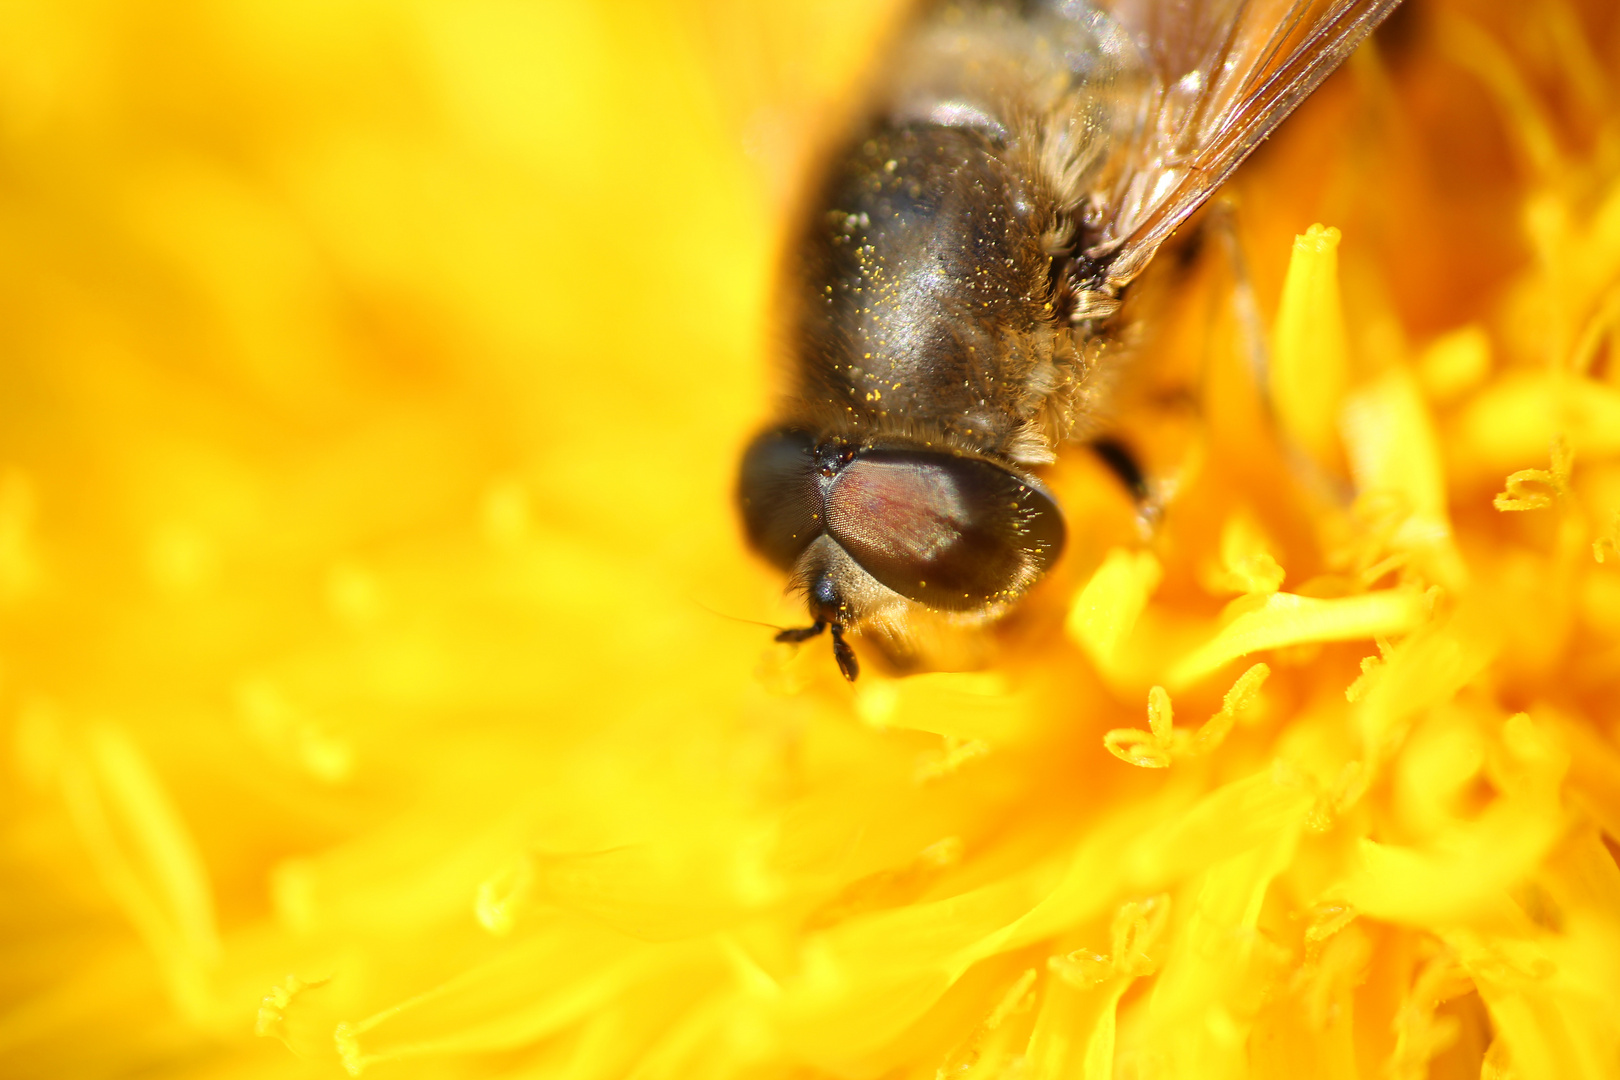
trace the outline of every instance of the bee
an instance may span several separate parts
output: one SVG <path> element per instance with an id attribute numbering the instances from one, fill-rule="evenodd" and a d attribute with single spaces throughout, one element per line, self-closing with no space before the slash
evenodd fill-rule
<path id="1" fill-rule="evenodd" d="M 794 240 L 780 300 L 792 387 L 775 421 L 743 453 L 737 491 L 747 539 L 806 599 L 810 625 L 782 631 L 776 640 L 799 642 L 829 631 L 837 666 L 850 681 L 860 670 L 846 633 L 872 634 L 890 655 L 903 655 L 918 625 L 980 626 L 1002 617 L 1052 566 L 1066 542 L 1062 509 L 1037 474 L 1062 444 L 1096 433 L 1120 350 L 1123 294 L 1174 231 L 1399 2 L 1395 0 L 936 0 L 922 8 L 895 41 L 852 134 L 830 158 Z"/>

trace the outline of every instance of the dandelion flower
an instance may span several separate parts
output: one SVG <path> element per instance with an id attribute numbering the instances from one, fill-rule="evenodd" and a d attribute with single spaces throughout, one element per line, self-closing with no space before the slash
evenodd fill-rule
<path id="1" fill-rule="evenodd" d="M 823 652 L 772 645 L 760 622 L 792 618 L 779 577 L 744 552 L 729 499 L 736 457 L 765 412 L 771 275 L 798 176 L 883 29 L 871 5 L 418 3 L 25 3 L 0 14 L 0 707 L 9 735 L 4 811 L 0 1071 L 9 1076 L 743 1078 L 1614 1077 L 1620 1068 L 1620 31 L 1602 0 L 1413 0 L 1260 151 L 1230 186 L 1229 234 L 1164 265 L 1119 422 L 1166 498 L 1153 529 L 1083 449 L 1052 470 L 1073 536 L 1062 562 L 990 639 L 984 668 L 844 683 Z"/>

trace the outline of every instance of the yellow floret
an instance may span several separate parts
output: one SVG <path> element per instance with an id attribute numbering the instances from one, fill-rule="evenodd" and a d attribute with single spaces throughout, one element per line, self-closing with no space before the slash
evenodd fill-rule
<path id="1" fill-rule="evenodd" d="M 962 670 L 893 671 L 856 635 L 866 672 L 851 688 L 822 650 L 771 644 L 771 627 L 804 617 L 777 573 L 746 554 L 730 503 L 737 457 L 771 402 L 772 280 L 807 170 L 896 5 L 417 3 L 19 4 L 0 12 L 0 689 L 14 783 L 0 786 L 1 1075 L 712 1080 L 1606 1079 L 1620 1074 L 1620 76 L 1606 0 L 1418 1 L 1277 131 L 1231 183 L 1233 212 L 1141 279 L 1110 420 L 1147 467 L 1149 498 L 1138 506 L 1081 446 L 1041 472 L 1069 520 L 1064 558 L 997 628 L 964 636 Z"/>

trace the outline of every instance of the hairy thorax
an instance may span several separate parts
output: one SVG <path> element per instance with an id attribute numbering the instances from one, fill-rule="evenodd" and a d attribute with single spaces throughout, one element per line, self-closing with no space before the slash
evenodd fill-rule
<path id="1" fill-rule="evenodd" d="M 1053 260 L 1042 241 L 1057 211 L 1044 187 L 1006 162 L 988 136 L 977 130 L 933 125 L 876 130 L 854 147 L 831 178 L 824 211 L 811 222 L 797 288 L 800 395 L 829 428 L 902 429 L 1022 462 L 1050 460 L 1051 425 L 1041 412 L 1046 399 L 1082 375 L 1073 333 L 1056 308 L 1051 272 Z"/>

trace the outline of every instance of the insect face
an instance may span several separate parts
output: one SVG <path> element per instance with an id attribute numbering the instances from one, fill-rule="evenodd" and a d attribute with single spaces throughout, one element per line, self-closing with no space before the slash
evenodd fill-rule
<path id="1" fill-rule="evenodd" d="M 857 442 L 837 436 L 819 438 L 806 431 L 789 429 L 761 435 L 746 452 L 738 490 L 747 534 L 755 547 L 791 575 L 805 594 L 813 624 L 808 632 L 789 631 L 788 640 L 800 640 L 830 626 L 837 642 L 845 628 L 913 603 L 949 613 L 985 613 L 1012 600 L 1042 575 L 1061 552 L 1065 533 L 1061 511 L 1042 485 L 999 463 L 894 437 Z M 853 679 L 852 663 L 839 665 Z"/>

